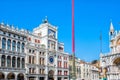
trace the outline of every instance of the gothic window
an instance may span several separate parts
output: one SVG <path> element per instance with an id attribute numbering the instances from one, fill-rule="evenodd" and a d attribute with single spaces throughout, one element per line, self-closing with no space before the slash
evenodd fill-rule
<path id="1" fill-rule="evenodd" d="M 35 68 L 33 68 L 32 71 L 32 73 L 35 73 Z"/>
<path id="2" fill-rule="evenodd" d="M 43 69 L 42 69 L 42 73 L 43 75 L 45 70 Z"/>
<path id="3" fill-rule="evenodd" d="M 5 67 L 5 63 L 6 59 L 5 61 L 5 55 L 2 55 L 1 62 L 1 66 L 4 67 Z"/>
<path id="4" fill-rule="evenodd" d="M 22 60 L 22 68 L 25 68 L 25 61 L 23 57 Z"/>
<path id="5" fill-rule="evenodd" d="M 39 60 L 39 64 L 41 65 L 41 57 Z"/>
<path id="6" fill-rule="evenodd" d="M 38 43 L 40 43 L 40 40 L 38 40 Z"/>
<path id="7" fill-rule="evenodd" d="M 11 41 L 12 40 L 8 39 L 7 44 L 7 49 L 10 50 L 11 50 Z"/>
<path id="8" fill-rule="evenodd" d="M 4 37 L 2 40 L 2 49 L 6 49 L 6 39 Z"/>
<path id="9" fill-rule="evenodd" d="M 15 67 L 15 63 L 16 59 L 14 56 L 12 59 L 12 67 Z"/>
<path id="10" fill-rule="evenodd" d="M 43 66 L 44 64 L 44 57 L 43 59 Z"/>
<path id="11" fill-rule="evenodd" d="M 31 75 L 31 68 L 29 68 L 29 72 Z"/>
<path id="12" fill-rule="evenodd" d="M 12 43 L 12 51 L 16 51 L 16 42 L 14 40 Z"/>
<path id="13" fill-rule="evenodd" d="M 29 53 L 31 53 L 31 49 L 29 49 Z"/>
<path id="14" fill-rule="evenodd" d="M 20 68 L 20 58 L 17 58 L 17 67 Z"/>
<path id="15" fill-rule="evenodd" d="M 34 55 L 32 58 L 32 64 L 34 64 Z"/>
<path id="16" fill-rule="evenodd" d="M 9 55 L 7 58 L 7 67 L 11 67 L 11 57 Z"/>
<path id="17" fill-rule="evenodd" d="M 39 73 L 41 74 L 41 69 L 39 69 Z"/>
<path id="18" fill-rule="evenodd" d="M 24 43 L 22 43 L 22 52 L 24 52 L 24 47 L 25 47 Z"/>
<path id="19" fill-rule="evenodd" d="M 41 52 L 38 53 L 41 55 Z"/>
<path id="20" fill-rule="evenodd" d="M 31 56 L 29 56 L 29 63 L 31 63 Z"/>
<path id="21" fill-rule="evenodd" d="M 20 42 L 18 42 L 17 45 L 17 51 L 20 52 Z"/>

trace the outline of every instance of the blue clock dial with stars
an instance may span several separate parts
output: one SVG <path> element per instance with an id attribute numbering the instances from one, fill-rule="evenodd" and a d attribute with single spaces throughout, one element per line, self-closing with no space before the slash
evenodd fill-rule
<path id="1" fill-rule="evenodd" d="M 49 57 L 49 62 L 52 63 L 54 62 L 54 57 L 52 56 Z"/>

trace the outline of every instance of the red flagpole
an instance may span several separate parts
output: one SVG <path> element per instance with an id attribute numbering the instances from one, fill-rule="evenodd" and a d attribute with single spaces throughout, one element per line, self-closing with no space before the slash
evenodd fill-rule
<path id="1" fill-rule="evenodd" d="M 75 51 L 75 47 L 74 36 L 74 0 L 72 0 L 72 53 L 76 52 Z"/>
<path id="2" fill-rule="evenodd" d="M 73 61 L 73 70 L 72 79 L 75 80 L 76 80 L 75 69 L 75 42 L 74 38 L 75 40 L 74 31 L 74 0 L 72 0 L 72 49 Z"/>

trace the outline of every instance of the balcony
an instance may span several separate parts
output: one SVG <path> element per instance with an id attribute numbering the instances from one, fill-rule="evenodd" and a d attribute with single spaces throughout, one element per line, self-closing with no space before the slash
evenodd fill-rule
<path id="1" fill-rule="evenodd" d="M 25 53 L 21 53 L 19 52 L 6 50 L 0 49 L 0 54 L 4 54 L 11 55 L 16 55 L 17 57 L 17 55 L 21 56 L 25 56 Z"/>
<path id="2" fill-rule="evenodd" d="M 5 71 L 9 72 L 7 71 L 12 72 L 25 72 L 26 69 L 24 68 L 12 68 L 4 67 L 0 67 L 0 71 Z"/>

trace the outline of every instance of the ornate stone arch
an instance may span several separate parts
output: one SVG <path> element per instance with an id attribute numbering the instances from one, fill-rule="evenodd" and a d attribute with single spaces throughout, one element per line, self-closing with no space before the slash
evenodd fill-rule
<path id="1" fill-rule="evenodd" d="M 120 35 L 116 37 L 115 40 L 114 44 L 115 48 L 115 51 L 120 52 Z"/>
<path id="2" fill-rule="evenodd" d="M 24 80 L 24 76 L 25 77 L 23 73 L 19 73 L 17 76 L 17 80 Z"/>
<path id="3" fill-rule="evenodd" d="M 120 39 L 120 35 L 116 37 L 115 40 L 115 46 L 119 45 L 117 44 Z"/>
<path id="4" fill-rule="evenodd" d="M 118 56 L 114 56 L 111 61 L 111 65 L 115 65 L 116 61 L 119 61 L 120 59 L 120 55 Z"/>
<path id="5" fill-rule="evenodd" d="M 2 79 L 3 80 L 5 79 L 5 74 L 2 72 L 0 72 L 0 80 Z"/>
<path id="6" fill-rule="evenodd" d="M 9 72 L 11 73 L 8 73 L 7 78 L 8 79 L 15 79 L 15 74 L 13 72 Z"/>
<path id="7" fill-rule="evenodd" d="M 54 76 L 53 78 L 54 74 L 54 71 L 52 70 L 51 69 L 48 73 L 48 79 L 53 80 L 54 80 Z"/>

